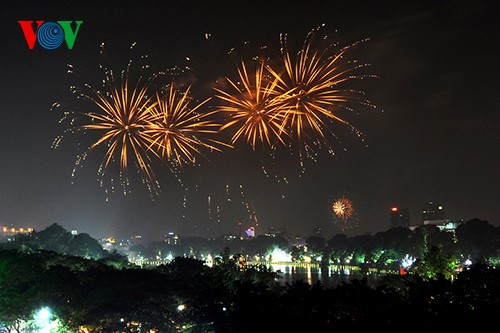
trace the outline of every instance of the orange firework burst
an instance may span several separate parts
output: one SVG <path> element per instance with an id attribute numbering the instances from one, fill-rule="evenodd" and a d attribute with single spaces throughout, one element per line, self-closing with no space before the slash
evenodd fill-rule
<path id="1" fill-rule="evenodd" d="M 345 230 L 352 227 L 356 226 L 355 219 L 355 214 L 354 205 L 352 201 L 346 197 L 343 196 L 333 201 L 331 205 L 333 215 L 335 224 L 342 230 Z"/>
<path id="2" fill-rule="evenodd" d="M 148 89 L 148 84 L 144 84 L 139 81 L 136 85 L 131 87 L 126 77 L 122 77 L 122 82 L 117 84 L 111 74 L 107 76 L 107 81 L 110 85 L 109 92 L 105 94 L 100 91 L 92 90 L 96 96 L 84 95 L 89 99 L 99 108 L 100 113 L 90 112 L 83 114 L 91 119 L 91 123 L 80 127 L 85 130 L 103 132 L 100 138 L 91 145 L 89 149 L 93 149 L 98 146 L 105 145 L 107 149 L 101 166 L 106 169 L 115 156 L 119 155 L 121 171 L 125 171 L 129 165 L 129 159 L 133 158 L 137 163 L 139 170 L 150 180 L 152 176 L 147 150 L 149 139 L 144 130 L 154 119 L 153 114 L 149 111 L 151 100 L 147 95 Z"/>
<path id="3" fill-rule="evenodd" d="M 344 197 L 341 197 L 332 203 L 332 208 L 333 212 L 339 219 L 346 220 L 352 217 L 354 211 L 352 202 L 348 199 Z"/>
<path id="4" fill-rule="evenodd" d="M 310 33 L 303 46 L 294 59 L 288 50 L 286 36 L 282 36 L 281 41 L 284 70 L 280 72 L 268 67 L 269 72 L 275 77 L 278 82 L 273 92 L 279 95 L 275 97 L 280 101 L 279 107 L 287 127 L 300 142 L 305 142 L 307 137 L 315 141 L 327 142 L 328 134 L 335 136 L 329 125 L 330 122 L 337 122 L 347 126 L 360 135 L 358 131 L 346 120 L 340 117 L 336 111 L 343 108 L 349 109 L 346 103 L 355 101 L 363 104 L 370 105 L 367 100 L 353 96 L 352 91 L 341 88 L 342 84 L 350 80 L 358 77 L 350 73 L 354 70 L 363 66 L 361 65 L 352 65 L 348 62 L 344 61 L 343 57 L 349 48 L 344 48 L 333 54 L 328 47 L 322 51 L 315 50 L 312 45 L 312 33 Z"/>
<path id="5" fill-rule="evenodd" d="M 147 56 L 141 56 L 139 61 L 134 57 L 129 60 L 126 66 L 115 75 L 115 70 L 99 62 L 99 71 L 102 76 L 97 87 L 89 83 L 72 84 L 69 89 L 79 100 L 83 99 L 90 102 L 86 105 L 77 107 L 87 109 L 83 112 L 70 110 L 66 110 L 60 123 L 70 120 L 70 126 L 63 133 L 82 133 L 86 138 L 91 137 L 90 143 L 78 142 L 78 149 L 72 174 L 73 178 L 78 168 L 83 167 L 83 162 L 89 157 L 91 152 L 97 150 L 103 150 L 104 154 L 97 171 L 98 179 L 106 194 L 115 192 L 117 181 L 125 194 L 130 192 L 130 177 L 138 177 L 143 184 L 148 188 L 150 194 L 158 194 L 159 186 L 152 165 L 154 152 L 149 149 L 150 143 L 149 135 L 145 131 L 155 119 L 155 115 L 149 110 L 155 103 L 151 93 L 155 80 L 165 72 L 153 73 L 147 76 L 146 69 L 150 66 L 143 63 Z M 79 78 L 83 74 L 72 65 L 68 65 L 68 73 Z M 59 135 L 53 143 L 53 147 L 58 147 L 64 135 Z M 100 55 L 104 55 L 104 42 L 100 47 Z M 61 107 L 61 103 L 55 103 L 53 107 Z M 131 51 L 135 46 L 135 42 L 130 48 Z M 130 172 L 133 168 L 137 172 Z"/>
<path id="6" fill-rule="evenodd" d="M 278 82 L 277 78 L 270 80 L 265 76 L 264 63 L 262 62 L 256 68 L 255 75 L 249 75 L 246 65 L 242 63 L 241 68 L 238 68 L 239 78 L 241 82 L 236 83 L 227 77 L 226 79 L 235 92 L 228 92 L 221 89 L 215 88 L 218 93 L 216 97 L 229 104 L 219 106 L 217 112 L 229 113 L 230 117 L 229 121 L 221 127 L 221 130 L 234 127 L 236 130 L 231 139 L 232 145 L 242 137 L 255 149 L 258 142 L 268 146 L 272 146 L 278 141 L 284 144 L 282 136 L 287 134 L 284 128 L 284 120 L 283 115 L 278 108 L 278 100 L 273 98 L 274 90 Z"/>
<path id="7" fill-rule="evenodd" d="M 215 134 L 219 132 L 220 125 L 210 118 L 215 112 L 204 113 L 200 110 L 210 98 L 196 105 L 190 95 L 190 86 L 184 90 L 177 90 L 177 84 L 171 83 L 166 91 L 153 89 L 162 86 L 155 80 L 166 72 L 159 72 L 146 76 L 144 70 L 150 66 L 140 62 L 140 71 L 134 74 L 133 81 L 131 75 L 134 62 L 131 58 L 127 65 L 115 79 L 114 71 L 103 65 L 98 66 L 103 72 L 102 86 L 97 90 L 91 84 L 73 85 L 69 88 L 77 97 L 90 102 L 91 111 L 82 113 L 66 111 L 62 120 L 70 118 L 72 128 L 66 129 L 64 133 L 75 132 L 97 135 L 89 145 L 85 145 L 84 151 L 77 154 L 72 176 L 93 149 L 104 148 L 104 156 L 97 172 L 101 186 L 114 192 L 114 179 L 118 179 L 125 193 L 129 192 L 130 177 L 136 174 L 152 194 L 158 195 L 160 186 L 153 170 L 154 163 L 160 159 L 168 161 L 168 166 L 173 175 L 182 183 L 179 177 L 180 168 L 185 162 L 194 163 L 196 156 L 203 156 L 203 149 L 221 151 L 221 147 L 232 147 L 226 143 L 205 137 L 206 134 Z M 119 178 L 107 170 L 119 159 Z M 62 134 L 54 140 L 53 147 L 57 147 L 62 138 Z M 67 72 L 73 74 L 78 74 L 70 64 Z M 84 124 L 73 125 L 82 120 L 77 116 L 82 116 Z M 172 68 L 172 75 L 177 75 L 177 68 Z M 138 169 L 136 173 L 129 172 L 134 166 Z M 59 107 L 61 103 L 55 103 L 54 107 Z M 104 44 L 100 46 L 102 54 Z M 148 58 L 141 55 L 141 59 Z"/>
<path id="8" fill-rule="evenodd" d="M 192 108 L 189 107 L 191 100 L 189 96 L 190 87 L 181 93 L 175 91 L 173 82 L 170 86 L 168 95 L 164 99 L 157 94 L 156 104 L 155 102 L 149 110 L 152 116 L 152 120 L 144 132 L 147 138 L 150 143 L 149 147 L 154 149 L 157 156 L 182 165 L 184 159 L 193 164 L 196 155 L 202 155 L 201 149 L 206 148 L 213 150 L 222 151 L 216 145 L 229 146 L 219 141 L 209 139 L 204 141 L 197 135 L 209 133 L 218 133 L 219 124 L 208 118 L 212 113 L 200 114 L 196 111 L 210 99 L 210 98 L 198 104 Z"/>

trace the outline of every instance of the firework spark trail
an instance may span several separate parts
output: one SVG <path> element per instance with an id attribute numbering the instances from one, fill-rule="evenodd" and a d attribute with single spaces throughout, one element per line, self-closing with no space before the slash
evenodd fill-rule
<path id="1" fill-rule="evenodd" d="M 217 219 L 217 223 L 221 223 L 221 210 L 220 205 L 216 205 L 216 211 Z"/>
<path id="2" fill-rule="evenodd" d="M 252 205 L 249 203 L 244 191 L 242 183 L 241 185 L 240 183 L 239 188 L 240 188 L 241 202 L 242 207 L 245 209 L 249 217 L 249 221 L 256 221 L 256 213 L 252 203 Z M 253 207 L 251 209 L 250 205 L 251 206 Z"/>
<path id="3" fill-rule="evenodd" d="M 212 209 L 211 200 L 211 196 L 209 195 L 207 199 L 208 203 L 208 216 L 210 222 L 212 219 Z"/>
<path id="4" fill-rule="evenodd" d="M 208 188 L 203 184 L 193 184 L 193 189 L 185 187 L 181 200 L 182 208 L 182 221 L 198 221 L 202 220 L 210 224 L 212 228 L 218 228 L 223 225 L 227 226 L 235 221 L 239 220 L 246 225 L 258 226 L 259 222 L 257 210 L 251 197 L 247 192 L 244 184 L 239 184 L 234 186 L 226 182 L 222 189 L 216 190 L 212 187 Z"/>
<path id="5" fill-rule="evenodd" d="M 229 184 L 226 183 L 225 187 L 225 191 L 227 202 L 231 202 L 231 200 L 229 192 L 229 188 L 230 188 Z"/>

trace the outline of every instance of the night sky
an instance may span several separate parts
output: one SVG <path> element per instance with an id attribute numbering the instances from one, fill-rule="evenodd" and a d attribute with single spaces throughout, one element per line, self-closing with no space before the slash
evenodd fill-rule
<path id="1" fill-rule="evenodd" d="M 498 69 L 498 1 L 320 1 L 108 1 L 105 7 L 101 1 L 5 1 L 0 6 L 0 30 L 2 35 L 0 97 L 0 225 L 41 229 L 53 223 L 99 238 L 104 236 L 127 237 L 132 234 L 141 234 L 147 239 L 161 239 L 166 232 L 207 237 L 238 232 L 238 221 L 245 228 L 258 224 L 258 235 L 272 228 L 286 228 L 289 236 L 311 234 L 319 226 L 327 238 L 340 231 L 351 235 L 388 230 L 390 207 L 409 208 L 411 225 L 421 223 L 421 210 L 429 200 L 443 204 L 447 219 L 466 219 L 479 218 L 500 225 L 500 158 L 498 130 L 500 126 Z M 186 65 L 193 69 L 180 80 L 193 80 L 193 94 L 205 99 L 214 82 L 226 76 L 235 78 L 237 60 L 279 48 L 279 33 L 286 33 L 291 44 L 301 45 L 309 31 L 323 24 L 321 32 L 344 46 L 369 37 L 352 51 L 357 60 L 370 65 L 363 72 L 379 77 L 351 81 L 352 89 L 363 90 L 376 108 L 360 106 L 345 117 L 363 133 L 362 140 L 338 124 L 332 129 L 338 138 L 330 140 L 335 152 L 333 157 L 320 149 L 316 163 L 305 160 L 305 173 L 301 174 L 297 157 L 278 158 L 274 174 L 286 175 L 288 184 L 264 173 L 262 167 L 271 161 L 262 149 L 254 151 L 242 144 L 221 153 L 211 152 L 195 168 L 187 167 L 180 175 L 184 183 L 182 187 L 167 167 L 157 164 L 155 170 L 162 189 L 160 194 L 152 199 L 142 182 L 132 179 L 127 196 L 118 190 L 108 195 L 97 179 L 97 168 L 103 156 L 103 150 L 93 150 L 72 178 L 78 145 L 91 142 L 87 137 L 65 135 L 57 149 L 52 148 L 53 140 L 67 128 L 67 123 L 58 123 L 64 110 L 90 107 L 69 92 L 72 83 L 99 83 L 102 74 L 97 65 L 104 60 L 99 53 L 100 44 L 105 43 L 105 62 L 118 70 L 130 59 L 145 54 L 153 72 Z M 84 20 L 71 51 L 64 45 L 54 50 L 47 50 L 38 45 L 29 51 L 18 20 Z M 333 221 L 330 206 L 333 200 L 343 195 L 352 200 L 356 211 L 353 228 L 341 231 Z M 67 74 L 68 63 L 79 69 L 79 78 Z M 64 106 L 52 110 L 57 101 Z"/>

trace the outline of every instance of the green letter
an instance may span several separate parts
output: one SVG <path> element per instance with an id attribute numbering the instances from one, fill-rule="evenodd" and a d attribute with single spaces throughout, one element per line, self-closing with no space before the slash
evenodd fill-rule
<path id="1" fill-rule="evenodd" d="M 57 22 L 63 29 L 65 35 L 65 39 L 68 47 L 68 49 L 72 49 L 81 24 L 84 22 L 82 21 L 75 21 L 76 23 L 76 27 L 75 31 L 72 30 L 71 25 L 72 21 L 57 21 Z"/>

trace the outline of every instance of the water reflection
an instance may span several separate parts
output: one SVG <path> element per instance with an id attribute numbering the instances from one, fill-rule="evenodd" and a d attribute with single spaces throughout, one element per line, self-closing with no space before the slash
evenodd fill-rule
<path id="1" fill-rule="evenodd" d="M 354 279 L 362 279 L 365 275 L 359 272 L 355 272 L 348 268 L 340 268 L 334 267 L 322 268 L 311 266 L 307 266 L 303 267 L 290 265 L 270 264 L 269 268 L 273 271 L 278 273 L 280 277 L 279 282 L 284 285 L 293 283 L 295 281 L 302 280 L 312 285 L 319 281 L 326 287 L 333 287 L 344 282 L 348 283 Z"/>

